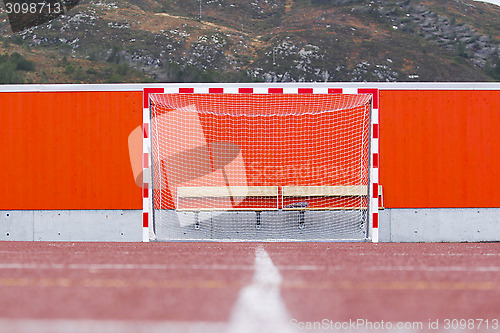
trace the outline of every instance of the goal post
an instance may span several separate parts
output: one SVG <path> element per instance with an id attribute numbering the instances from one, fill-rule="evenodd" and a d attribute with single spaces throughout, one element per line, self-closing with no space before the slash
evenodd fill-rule
<path id="1" fill-rule="evenodd" d="M 144 240 L 288 241 L 378 241 L 378 91 L 373 89 L 331 89 L 297 88 L 293 91 L 272 87 L 262 89 L 258 86 L 246 87 L 215 88 L 198 84 L 198 88 L 174 87 L 150 88 L 144 90 L 143 220 Z"/>

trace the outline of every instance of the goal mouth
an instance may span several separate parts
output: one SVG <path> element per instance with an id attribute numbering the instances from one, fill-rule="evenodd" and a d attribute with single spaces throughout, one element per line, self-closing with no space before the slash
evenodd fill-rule
<path id="1" fill-rule="evenodd" d="M 150 102 L 153 216 L 155 226 L 164 231 L 166 239 L 191 239 L 260 240 L 329 239 L 367 239 L 370 189 L 370 138 L 371 94 L 194 94 L 149 94 Z M 241 230 L 258 230 L 258 236 Z M 295 228 L 298 220 L 301 228 Z"/>

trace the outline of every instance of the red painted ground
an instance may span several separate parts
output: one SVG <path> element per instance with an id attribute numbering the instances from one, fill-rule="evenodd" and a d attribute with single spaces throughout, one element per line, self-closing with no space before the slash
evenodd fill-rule
<path id="1" fill-rule="evenodd" d="M 500 244 L 395 244 L 343 243 L 153 243 L 146 244 L 100 243 L 68 243 L 0 242 L 0 321 L 36 319 L 61 320 L 80 320 L 205 322 L 228 322 L 241 289 L 251 284 L 254 271 L 255 249 L 260 246 L 264 248 L 282 275 L 281 296 L 290 316 L 300 322 L 311 322 L 326 319 L 341 321 L 364 319 L 371 321 L 422 321 L 452 319 L 500 319 Z"/>

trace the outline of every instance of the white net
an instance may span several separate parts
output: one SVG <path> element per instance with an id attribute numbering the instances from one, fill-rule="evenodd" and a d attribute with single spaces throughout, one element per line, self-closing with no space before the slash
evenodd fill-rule
<path id="1" fill-rule="evenodd" d="M 371 95 L 358 94 L 150 94 L 153 191 L 153 224 L 157 240 L 365 240 L 368 236 L 368 225 L 370 142 L 370 109 Z"/>

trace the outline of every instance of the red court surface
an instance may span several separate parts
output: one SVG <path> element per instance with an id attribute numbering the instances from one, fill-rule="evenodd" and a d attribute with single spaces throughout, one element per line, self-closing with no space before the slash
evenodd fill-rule
<path id="1" fill-rule="evenodd" d="M 360 332 L 381 331 L 403 332 L 430 331 L 500 331 L 500 243 L 422 244 L 308 243 L 74 243 L 0 242 L 0 332 L 286 332 L 347 330 Z"/>

